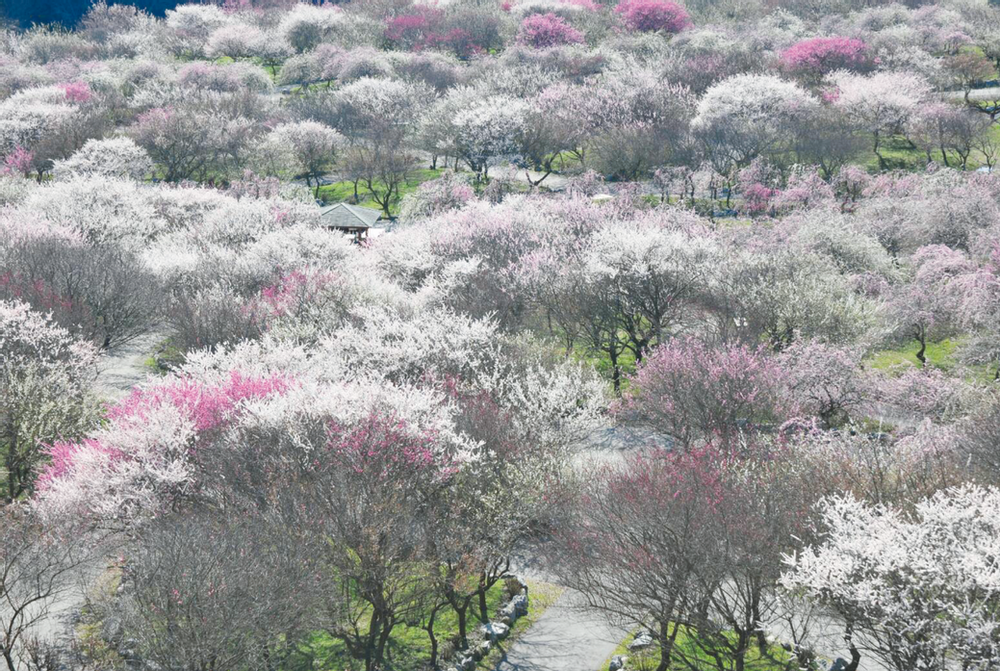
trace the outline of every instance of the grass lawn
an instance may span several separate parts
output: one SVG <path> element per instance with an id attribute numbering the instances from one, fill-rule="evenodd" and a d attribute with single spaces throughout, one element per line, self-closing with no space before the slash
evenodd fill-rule
<path id="1" fill-rule="evenodd" d="M 318 198 L 327 204 L 333 204 L 353 200 L 354 186 L 352 181 L 345 180 L 319 187 Z M 415 191 L 420 184 L 437 179 L 445 171 L 439 168 L 434 170 L 425 168 L 413 171 L 410 179 L 404 184 L 400 186 L 399 192 L 400 198 Z M 374 209 L 381 210 L 380 206 L 370 199 L 365 193 L 364 188 L 359 185 L 358 191 L 360 199 L 358 205 Z M 398 214 L 398 206 L 391 208 L 392 215 Z"/>
<path id="2" fill-rule="evenodd" d="M 311 671 L 318 668 L 327 671 L 357 671 L 363 668 L 363 662 L 351 658 L 342 642 L 323 632 L 316 632 L 307 646 L 299 651 L 285 667 L 286 671 Z M 388 644 L 386 671 L 418 671 L 425 668 L 430 656 L 430 644 L 426 631 L 416 622 L 409 625 L 401 624 L 395 628 Z M 529 581 L 530 606 L 528 615 L 518 619 L 505 645 L 530 626 L 561 593 L 561 588 L 546 584 Z M 449 608 L 445 607 L 438 612 L 435 621 L 435 631 L 440 651 L 450 639 L 457 638 L 458 631 L 457 615 Z M 503 596 L 503 586 L 502 581 L 489 590 L 487 602 L 490 614 L 494 614 L 501 604 Z M 468 636 L 473 640 L 481 624 L 474 613 L 478 612 L 474 603 L 468 614 Z M 489 658 L 485 658 L 480 664 L 484 668 L 488 668 Z M 446 667 L 445 662 L 441 660 L 441 666 Z"/>
<path id="3" fill-rule="evenodd" d="M 923 171 L 927 164 L 927 156 L 925 151 L 912 147 L 901 135 L 883 140 L 880 152 L 885 160 L 886 170 L 898 169 L 912 171 Z M 870 149 L 865 149 L 852 162 L 860 165 L 871 173 L 879 173 L 879 165 L 877 157 Z M 985 159 L 981 152 L 973 150 L 967 162 L 967 171 L 973 171 L 986 164 Z M 952 151 L 947 152 L 949 166 L 956 169 L 960 169 L 961 161 L 958 155 Z M 931 157 L 934 162 L 943 165 L 942 157 L 939 149 L 931 152 Z M 995 125 L 990 128 L 989 132 L 1000 139 L 1000 126 Z"/>
<path id="4" fill-rule="evenodd" d="M 957 352 L 961 346 L 965 344 L 965 338 L 960 337 L 953 339 L 947 339 L 934 343 L 928 343 L 925 354 L 928 366 L 932 366 L 945 372 L 950 372 L 961 365 Z M 904 347 L 877 352 L 864 362 L 871 368 L 885 370 L 907 365 L 919 368 L 920 364 L 916 356 L 919 346 L 915 341 Z M 987 365 L 968 365 L 961 371 L 966 382 L 993 382 L 996 377 L 997 368 L 995 364 Z"/>
<path id="5" fill-rule="evenodd" d="M 607 671 L 611 660 L 614 656 L 623 655 L 630 657 L 627 666 L 628 671 L 654 671 L 659 664 L 660 654 L 655 645 L 635 653 L 628 651 L 628 645 L 635 639 L 635 634 L 630 634 L 603 663 L 596 671 Z M 692 638 L 682 629 L 675 642 L 676 655 L 682 653 L 693 665 L 694 670 L 714 671 L 718 668 L 714 660 L 698 648 Z M 788 671 L 792 657 L 777 645 L 771 647 L 771 655 L 776 659 L 781 660 L 786 663 L 776 663 L 761 657 L 756 647 L 752 646 L 745 659 L 747 671 Z M 692 667 L 675 658 L 668 668 L 672 671 L 692 671 Z"/>
<path id="6" fill-rule="evenodd" d="M 916 356 L 920 345 L 914 340 L 913 342 L 901 348 L 881 351 L 872 356 L 867 363 L 874 369 L 887 369 L 906 364 L 919 367 L 920 363 Z M 960 343 L 956 340 L 946 339 L 936 343 L 928 343 L 925 355 L 928 364 L 946 371 L 952 369 L 957 363 L 955 353 Z"/>

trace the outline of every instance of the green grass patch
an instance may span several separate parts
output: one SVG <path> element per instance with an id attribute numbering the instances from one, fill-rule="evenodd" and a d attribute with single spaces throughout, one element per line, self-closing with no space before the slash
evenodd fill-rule
<path id="1" fill-rule="evenodd" d="M 718 669 L 715 660 L 700 648 L 688 628 L 682 627 L 675 641 L 675 648 L 669 667 L 670 671 L 714 671 Z M 640 651 L 630 652 L 628 646 L 635 638 L 638 632 L 634 632 L 624 639 L 618 647 L 603 663 L 596 671 L 606 671 L 613 657 L 621 655 L 629 657 L 627 668 L 630 671 L 654 671 L 661 660 L 660 650 L 655 644 Z M 794 666 L 792 657 L 778 645 L 772 645 L 768 653 L 773 660 L 761 655 L 755 644 L 751 646 L 745 658 L 745 668 L 749 671 L 787 671 Z M 687 663 L 680 660 L 681 655 L 685 658 Z"/>
<path id="2" fill-rule="evenodd" d="M 960 350 L 967 342 L 967 337 L 960 336 L 952 339 L 947 339 L 934 343 L 928 343 L 925 355 L 928 365 L 947 373 L 958 374 L 968 383 L 993 382 L 997 377 L 997 363 L 983 364 L 962 364 L 959 354 Z M 916 356 L 919 346 L 915 341 L 903 347 L 877 352 L 864 363 L 874 369 L 890 371 L 905 366 L 920 367 L 920 363 Z"/>
<path id="3" fill-rule="evenodd" d="M 315 632 L 306 644 L 284 666 L 285 671 L 311 671 L 318 668 L 327 671 L 356 671 L 363 668 L 363 662 L 352 658 L 343 643 L 324 632 Z M 397 625 L 388 643 L 386 671 L 417 671 L 427 668 L 430 656 L 430 643 L 426 630 L 421 626 L 426 621 L 426 616 L 419 621 Z M 561 587 L 528 580 L 530 601 L 529 614 L 517 620 L 504 644 L 505 648 L 537 620 L 562 591 Z M 435 621 L 435 630 L 440 652 L 448 642 L 458 640 L 458 618 L 452 609 L 446 607 L 438 611 Z M 489 591 L 487 601 L 489 614 L 493 616 L 502 604 L 504 587 L 502 580 Z M 477 606 L 475 601 L 468 612 L 467 631 L 471 642 L 482 624 L 477 617 Z M 500 660 L 501 650 L 495 649 L 479 663 L 482 668 L 490 668 L 492 654 L 497 654 L 492 664 Z M 444 660 L 439 660 L 440 666 L 445 667 Z"/>
<path id="4" fill-rule="evenodd" d="M 319 187 L 317 198 L 327 204 L 334 204 L 342 202 L 354 202 L 354 183 L 348 180 L 344 180 Z M 413 171 L 410 177 L 399 189 L 400 198 L 414 192 L 421 184 L 439 178 L 444 171 L 443 169 L 429 169 L 425 168 Z M 358 192 L 359 200 L 354 204 L 378 210 L 383 209 L 367 196 L 363 187 L 359 183 Z M 398 206 L 389 209 L 394 216 L 398 214 Z"/>
<path id="5" fill-rule="evenodd" d="M 872 356 L 867 363 L 873 368 L 882 370 L 904 365 L 921 366 L 917 356 L 919 349 L 919 344 L 915 341 L 901 348 L 881 351 Z M 927 364 L 945 371 L 953 369 L 957 363 L 956 351 L 960 344 L 956 340 L 947 339 L 934 343 L 928 343 L 925 354 Z"/>

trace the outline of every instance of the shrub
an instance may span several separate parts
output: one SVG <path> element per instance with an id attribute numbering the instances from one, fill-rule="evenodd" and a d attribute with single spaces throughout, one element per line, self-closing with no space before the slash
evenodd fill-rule
<path id="1" fill-rule="evenodd" d="M 522 22 L 518 32 L 517 41 L 521 44 L 529 45 L 535 48 L 545 48 L 568 44 L 580 43 L 584 41 L 584 37 L 582 33 L 571 26 L 563 19 L 551 13 L 527 16 Z"/>
<path id="2" fill-rule="evenodd" d="M 663 31 L 667 33 L 674 34 L 682 31 L 691 25 L 690 17 L 684 7 L 668 0 L 624 0 L 615 7 L 615 11 L 630 30 L 645 32 Z"/>
<path id="3" fill-rule="evenodd" d="M 865 42 L 855 38 L 839 37 L 818 37 L 798 42 L 781 53 L 780 58 L 782 67 L 788 72 L 819 77 L 836 70 L 866 70 L 872 65 L 872 60 Z"/>

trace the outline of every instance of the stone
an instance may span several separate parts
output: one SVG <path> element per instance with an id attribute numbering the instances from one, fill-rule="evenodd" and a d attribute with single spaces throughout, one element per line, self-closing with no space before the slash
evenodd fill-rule
<path id="1" fill-rule="evenodd" d="M 622 655 L 616 655 L 612 657 L 609 666 L 609 671 L 620 671 L 625 668 L 629 657 Z"/>
<path id="2" fill-rule="evenodd" d="M 460 665 L 462 671 L 473 671 L 477 665 L 477 660 L 473 656 L 469 656 L 462 659 Z"/>
<path id="3" fill-rule="evenodd" d="M 529 602 L 526 594 L 522 594 L 513 598 L 510 603 L 515 607 L 515 613 L 519 616 L 526 615 L 528 612 L 528 608 Z"/>
<path id="4" fill-rule="evenodd" d="M 488 640 L 484 640 L 476 646 L 473 652 L 473 656 L 475 657 L 477 661 L 482 659 L 488 655 L 492 647 L 492 643 Z"/>
<path id="5" fill-rule="evenodd" d="M 653 645 L 653 637 L 647 632 L 642 632 L 634 638 L 634 640 L 628 645 L 628 649 L 631 651 L 643 650 Z"/>
<path id="6" fill-rule="evenodd" d="M 484 635 L 489 641 L 494 642 L 505 639 L 509 632 L 509 626 L 501 622 L 491 622 L 483 626 Z"/>
<path id="7" fill-rule="evenodd" d="M 101 636 L 104 640 L 116 645 L 122 642 L 124 629 L 121 620 L 113 616 L 109 616 L 103 621 Z"/>
<path id="8" fill-rule="evenodd" d="M 501 609 L 500 613 L 501 619 L 509 619 L 512 624 L 517 619 L 520 614 L 517 609 L 517 607 L 513 599 Z"/>

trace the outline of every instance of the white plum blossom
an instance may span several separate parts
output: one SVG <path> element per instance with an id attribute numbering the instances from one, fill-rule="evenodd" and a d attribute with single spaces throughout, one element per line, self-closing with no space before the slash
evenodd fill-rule
<path id="1" fill-rule="evenodd" d="M 525 101 L 505 96 L 493 96 L 481 100 L 469 107 L 458 112 L 452 121 L 459 152 L 477 174 L 486 175 L 488 168 L 502 159 L 511 157 L 517 150 L 516 140 L 526 120 L 530 107 Z"/>
<path id="2" fill-rule="evenodd" d="M 52 171 L 58 179 L 65 179 L 74 175 L 85 176 L 94 176 L 110 178 L 125 178 L 141 181 L 152 171 L 153 163 L 147 153 L 132 140 L 126 137 L 99 140 L 93 139 L 86 142 L 83 147 L 66 160 L 56 162 Z"/>
<path id="3" fill-rule="evenodd" d="M 792 82 L 783 80 L 774 75 L 742 74 L 733 76 L 712 85 L 700 99 L 691 127 L 713 151 L 722 152 L 728 160 L 740 165 L 747 165 L 755 158 L 779 149 L 781 144 L 794 134 L 793 125 L 806 118 L 818 108 L 819 102 L 813 95 Z"/>
<path id="4" fill-rule="evenodd" d="M 835 608 L 853 628 L 854 636 L 894 671 L 945 670 L 952 660 L 962 668 L 986 670 L 1000 664 L 1000 567 L 995 559 L 1000 555 L 1000 488 L 966 485 L 937 493 L 916 503 L 911 513 L 880 506 L 871 506 L 849 496 L 829 498 L 821 507 L 825 531 L 822 542 L 786 559 L 788 569 L 783 578 L 784 586 Z"/>
<path id="5" fill-rule="evenodd" d="M 278 37 L 299 53 L 309 51 L 313 49 L 339 24 L 343 22 L 343 12 L 334 5 L 317 6 L 312 4 L 299 3 L 283 15 L 277 29 Z"/>

